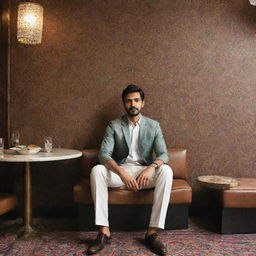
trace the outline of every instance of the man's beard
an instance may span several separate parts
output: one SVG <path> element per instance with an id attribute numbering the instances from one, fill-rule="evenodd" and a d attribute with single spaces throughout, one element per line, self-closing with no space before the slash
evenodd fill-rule
<path id="1" fill-rule="evenodd" d="M 126 111 L 128 115 L 133 117 L 139 115 L 141 111 L 141 110 L 138 109 L 134 107 L 130 107 L 132 108 L 126 109 Z M 131 110 L 135 110 L 134 109 L 138 111 L 134 112 Z"/>

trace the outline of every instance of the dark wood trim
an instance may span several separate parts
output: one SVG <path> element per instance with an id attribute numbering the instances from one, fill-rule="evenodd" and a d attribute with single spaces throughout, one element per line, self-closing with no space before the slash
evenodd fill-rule
<path id="1" fill-rule="evenodd" d="M 5 138 L 5 145 L 8 146 L 8 141 L 10 129 L 10 118 L 9 114 L 10 102 L 10 0 L 2 0 L 0 3 L 0 13 L 1 17 L 0 30 L 0 136 Z"/>

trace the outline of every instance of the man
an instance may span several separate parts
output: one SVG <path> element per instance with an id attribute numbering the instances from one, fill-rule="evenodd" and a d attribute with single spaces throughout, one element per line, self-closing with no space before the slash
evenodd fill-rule
<path id="1" fill-rule="evenodd" d="M 99 160 L 100 164 L 94 167 L 91 172 L 91 187 L 95 210 L 95 224 L 100 227 L 100 231 L 94 241 L 87 250 L 87 254 L 94 254 L 103 249 L 105 245 L 110 243 L 111 239 L 111 233 L 109 228 L 108 215 L 108 187 L 124 187 L 129 190 L 137 191 L 143 189 L 155 188 L 153 204 L 149 227 L 145 235 L 145 241 L 152 251 L 160 255 L 166 255 L 167 251 L 165 246 L 157 235 L 157 231 L 164 228 L 165 220 L 171 192 L 173 174 L 171 168 L 167 165 L 168 159 L 167 149 L 159 123 L 141 115 L 141 111 L 145 104 L 143 91 L 135 85 L 129 85 L 122 93 L 123 104 L 127 114 L 121 118 L 111 121 L 107 127 L 101 146 L 99 154 Z M 155 158 L 153 160 L 153 150 L 155 154 Z"/>

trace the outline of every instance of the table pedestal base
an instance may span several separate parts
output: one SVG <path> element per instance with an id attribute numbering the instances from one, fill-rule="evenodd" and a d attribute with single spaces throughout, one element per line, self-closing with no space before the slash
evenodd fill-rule
<path id="1" fill-rule="evenodd" d="M 23 239 L 34 237 L 38 235 L 38 233 L 35 229 L 34 230 L 32 226 L 28 225 L 21 227 L 17 232 L 17 237 Z"/>
<path id="2" fill-rule="evenodd" d="M 24 224 L 17 233 L 18 238 L 28 238 L 36 236 L 37 232 L 34 229 L 31 224 L 32 222 L 32 194 L 31 189 L 32 191 L 31 182 L 31 173 L 30 162 L 26 162 L 25 164 L 24 177 L 24 189 L 25 187 L 24 196 Z"/>

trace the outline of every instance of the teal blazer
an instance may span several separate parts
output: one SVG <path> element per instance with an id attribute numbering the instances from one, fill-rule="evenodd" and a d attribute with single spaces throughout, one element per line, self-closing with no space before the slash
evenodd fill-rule
<path id="1" fill-rule="evenodd" d="M 131 142 L 129 128 L 129 122 L 127 116 L 125 116 L 109 122 L 108 126 L 107 126 L 98 157 L 101 164 L 103 164 L 108 160 L 114 160 L 120 165 L 124 163 L 129 153 L 130 146 Z M 166 144 L 159 124 L 158 122 L 147 117 L 141 116 L 139 136 L 139 147 L 140 153 L 145 165 L 150 165 L 154 160 L 159 159 L 166 163 L 169 161 Z M 153 152 L 155 156 L 153 157 Z"/>

